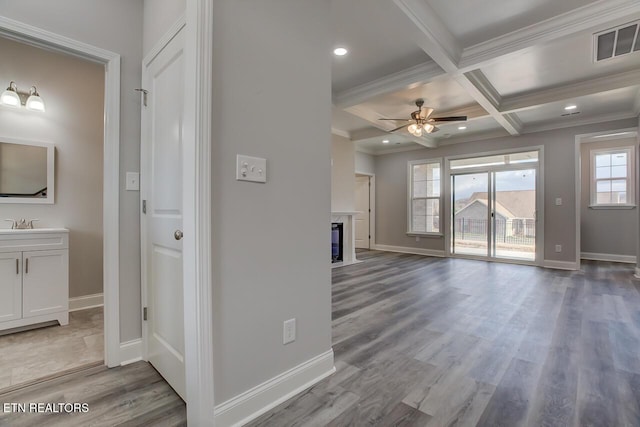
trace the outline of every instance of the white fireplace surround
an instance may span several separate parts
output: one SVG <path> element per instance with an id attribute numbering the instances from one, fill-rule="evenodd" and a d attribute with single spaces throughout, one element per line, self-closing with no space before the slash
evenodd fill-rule
<path id="1" fill-rule="evenodd" d="M 339 212 L 331 212 L 331 223 L 339 223 L 343 224 L 343 246 L 342 250 L 343 254 L 343 262 L 332 263 L 332 268 L 350 265 L 359 262 L 356 258 L 355 249 L 355 230 L 354 217 L 360 212 L 352 211 L 343 211 Z"/>

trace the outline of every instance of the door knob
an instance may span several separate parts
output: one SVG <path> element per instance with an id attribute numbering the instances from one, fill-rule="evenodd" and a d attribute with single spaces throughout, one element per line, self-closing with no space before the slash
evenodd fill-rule
<path id="1" fill-rule="evenodd" d="M 177 230 L 174 232 L 174 236 L 175 240 L 181 240 L 183 237 L 183 232 L 181 230 Z"/>

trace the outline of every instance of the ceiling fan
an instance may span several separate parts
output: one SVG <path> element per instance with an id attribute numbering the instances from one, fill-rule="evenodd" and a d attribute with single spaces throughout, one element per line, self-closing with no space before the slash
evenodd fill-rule
<path id="1" fill-rule="evenodd" d="M 430 117 L 434 110 L 433 108 L 425 107 L 423 109 L 424 99 L 419 99 L 414 102 L 418 108 L 418 110 L 411 113 L 411 119 L 391 119 L 383 118 L 378 120 L 386 120 L 412 122 L 407 128 L 408 132 L 415 136 L 419 137 L 424 134 L 428 134 L 436 132 L 439 130 L 435 125 L 436 123 L 445 122 L 466 121 L 468 116 L 455 116 L 431 118 Z M 390 132 L 394 132 L 408 125 L 406 123 L 398 127 L 389 131 Z"/>

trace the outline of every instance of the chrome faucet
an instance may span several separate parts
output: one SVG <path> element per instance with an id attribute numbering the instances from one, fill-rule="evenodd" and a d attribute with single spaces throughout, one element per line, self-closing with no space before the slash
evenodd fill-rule
<path id="1" fill-rule="evenodd" d="M 11 221 L 12 223 L 12 229 L 33 229 L 34 227 L 33 223 L 40 220 L 36 219 L 32 219 L 28 221 L 24 218 L 22 218 L 18 220 L 14 219 L 7 219 L 4 221 Z"/>

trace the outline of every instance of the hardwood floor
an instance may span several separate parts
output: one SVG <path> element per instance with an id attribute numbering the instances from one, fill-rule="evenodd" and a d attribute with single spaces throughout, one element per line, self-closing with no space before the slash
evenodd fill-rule
<path id="1" fill-rule="evenodd" d="M 567 272 L 523 266 L 457 259 L 438 259 L 419 256 L 367 251 L 357 255 L 366 262 L 333 270 L 333 338 L 337 373 L 260 417 L 250 426 L 476 426 L 640 426 L 640 282 L 632 279 L 632 265 L 586 261 L 581 272 Z"/>
<path id="2" fill-rule="evenodd" d="M 186 426 L 186 407 L 180 398 L 154 369 L 147 362 L 140 362 L 110 370 L 103 366 L 91 368 L 7 393 L 0 393 L 0 403 L 88 403 L 88 412 L 70 413 L 34 413 L 0 412 L 0 426 L 20 427 L 43 426 L 51 427 L 94 426 L 98 427 L 127 426 Z"/>
<path id="3" fill-rule="evenodd" d="M 333 270 L 333 342 L 338 372 L 253 421 L 250 426 L 475 426 L 640 426 L 640 282 L 632 279 L 632 266 L 624 264 L 585 262 L 581 272 L 569 272 L 514 265 L 368 251 L 357 254 L 365 262 Z M 185 425 L 185 405 L 149 365 L 143 362 L 115 369 L 95 368 L 0 396 L 1 402 L 89 401 L 90 413 L 75 415 L 0 414 L 0 425 L 18 426 L 53 425 L 67 426 L 164 425 Z"/>
<path id="4" fill-rule="evenodd" d="M 5 330 L 0 337 L 0 392 L 5 388 L 34 381 L 51 375 L 85 366 L 102 362 L 104 358 L 103 313 L 103 307 L 98 307 L 89 309 L 71 312 L 69 316 L 69 324 L 65 326 L 56 325 L 7 334 Z"/>

